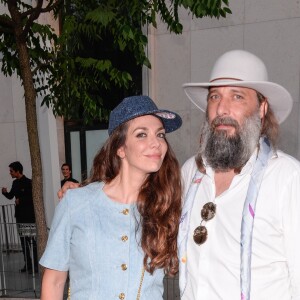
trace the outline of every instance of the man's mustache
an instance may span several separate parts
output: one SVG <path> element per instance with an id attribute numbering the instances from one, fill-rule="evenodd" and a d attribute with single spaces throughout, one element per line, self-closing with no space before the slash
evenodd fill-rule
<path id="1" fill-rule="evenodd" d="M 235 129 L 239 129 L 240 126 L 239 125 L 237 121 L 229 117 L 217 117 L 212 121 L 211 126 L 211 127 L 214 131 L 216 127 L 222 125 L 228 125 L 234 127 Z"/>

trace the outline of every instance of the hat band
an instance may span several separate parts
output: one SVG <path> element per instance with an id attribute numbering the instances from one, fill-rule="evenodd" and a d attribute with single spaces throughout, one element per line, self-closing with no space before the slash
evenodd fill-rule
<path id="1" fill-rule="evenodd" d="M 231 80 L 236 81 L 243 81 L 243 80 L 235 78 L 220 77 L 221 78 L 216 78 L 211 80 L 210 82 L 213 82 L 221 80 L 224 80 L 233 81 Z"/>

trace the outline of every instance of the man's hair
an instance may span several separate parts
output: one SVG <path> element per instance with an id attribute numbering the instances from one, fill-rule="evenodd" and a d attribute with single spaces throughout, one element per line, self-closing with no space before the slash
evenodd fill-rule
<path id="1" fill-rule="evenodd" d="M 262 120 L 262 123 L 261 136 L 265 135 L 269 140 L 274 149 L 278 148 L 277 147 L 278 138 L 279 134 L 279 124 L 275 116 L 273 111 L 267 98 L 264 97 L 261 93 L 257 92 L 257 98 L 260 106 L 265 100 L 268 104 L 268 108 L 266 114 Z"/>
<path id="2" fill-rule="evenodd" d="M 18 161 L 14 161 L 16 162 L 13 162 L 9 164 L 9 168 L 10 168 L 16 172 L 19 171 L 20 174 L 23 174 L 23 168 L 22 164 Z"/>
<path id="3" fill-rule="evenodd" d="M 68 163 L 64 163 L 63 165 L 62 163 L 61 169 L 65 166 L 67 166 L 71 172 L 71 167 Z"/>

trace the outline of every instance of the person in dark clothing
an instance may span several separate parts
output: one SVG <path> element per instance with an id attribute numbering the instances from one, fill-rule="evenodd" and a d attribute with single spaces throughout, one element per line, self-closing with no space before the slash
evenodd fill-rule
<path id="1" fill-rule="evenodd" d="M 71 177 L 71 166 L 69 164 L 65 163 L 64 163 L 61 168 L 62 173 L 64 177 L 63 181 L 62 179 L 61 182 L 61 187 L 66 183 L 64 182 L 70 181 L 76 183 L 77 183 L 79 182 L 75 179 Z"/>
<path id="2" fill-rule="evenodd" d="M 9 165 L 11 178 L 15 178 L 12 184 L 11 190 L 8 193 L 7 188 L 3 187 L 2 189 L 2 193 L 6 198 L 12 200 L 15 196 L 15 216 L 19 231 L 22 228 L 21 224 L 28 223 L 35 223 L 35 218 L 33 202 L 32 195 L 32 181 L 23 174 L 23 167 L 20 162 L 16 161 Z M 30 252 L 30 246 L 32 242 L 34 261 L 34 269 L 36 273 L 38 271 L 37 252 L 36 242 L 33 237 L 25 236 L 19 232 L 21 243 L 25 263 L 24 267 L 19 271 L 32 273 L 32 262 Z"/>

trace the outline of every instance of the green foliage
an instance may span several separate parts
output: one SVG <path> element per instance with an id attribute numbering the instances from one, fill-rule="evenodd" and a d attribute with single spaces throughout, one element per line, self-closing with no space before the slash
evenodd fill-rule
<path id="1" fill-rule="evenodd" d="M 156 28 L 158 17 L 166 24 L 170 32 L 180 34 L 183 28 L 178 15 L 178 10 L 182 7 L 190 12 L 194 17 L 199 18 L 207 16 L 219 18 L 231 13 L 228 0 L 121 0 L 91 0 L 87 1 L 77 0 L 65 0 L 63 8 L 59 11 L 62 20 L 60 36 L 58 38 L 49 25 L 43 25 L 33 22 L 25 37 L 30 59 L 30 65 L 32 72 L 36 91 L 43 96 L 43 103 L 52 107 L 55 114 L 64 116 L 68 118 L 77 118 L 82 116 L 88 121 L 94 119 L 106 119 L 109 111 L 116 102 L 108 103 L 107 95 L 113 95 L 111 91 L 128 90 L 138 90 L 132 72 L 117 60 L 129 62 L 134 65 L 151 67 L 150 62 L 145 52 L 148 41 L 144 29 L 150 24 Z M 2 71 L 6 76 L 15 73 L 20 76 L 20 61 L 16 49 L 16 39 L 14 32 L 7 30 L 6 22 L 10 21 L 12 17 L 4 13 L 0 17 L 0 51 L 3 55 L 2 64 Z M 16 4 L 20 13 L 24 15 L 22 21 L 25 29 L 26 23 L 30 17 L 31 6 L 20 0 L 15 0 Z M 116 60 L 111 58 L 111 52 L 115 53 Z M 0 0 L 6 6 L 9 0 Z M 58 16 L 58 6 L 54 13 Z M 106 47 L 109 40 L 110 48 Z M 98 54 L 96 49 L 101 49 Z M 47 5 L 50 1 L 44 1 Z M 86 50 L 86 45 L 90 46 Z"/>
<path id="2" fill-rule="evenodd" d="M 29 56 L 29 62 L 32 72 L 33 80 L 36 90 L 40 92 L 44 91 L 49 87 L 46 83 L 46 74 L 51 74 L 52 68 L 52 61 L 55 56 L 55 54 L 52 44 L 57 42 L 57 37 L 50 25 L 42 25 L 37 23 L 33 23 L 28 32 L 25 38 L 25 42 Z M 21 77 L 20 68 L 20 58 L 18 54 L 16 43 L 16 37 L 14 32 L 10 27 L 5 24 L 5 21 L 10 22 L 12 21 L 9 15 L 3 14 L 0 21 L 0 50 L 2 57 L 1 71 L 7 76 L 12 76 L 14 73 Z M 21 1 L 17 1 L 18 8 L 22 11 L 32 8 L 32 7 Z M 24 28 L 29 17 L 24 17 L 22 27 Z M 19 43 L 21 43 L 23 37 L 19 37 Z M 8 1 L 1 0 L 1 3 L 5 3 Z"/>

